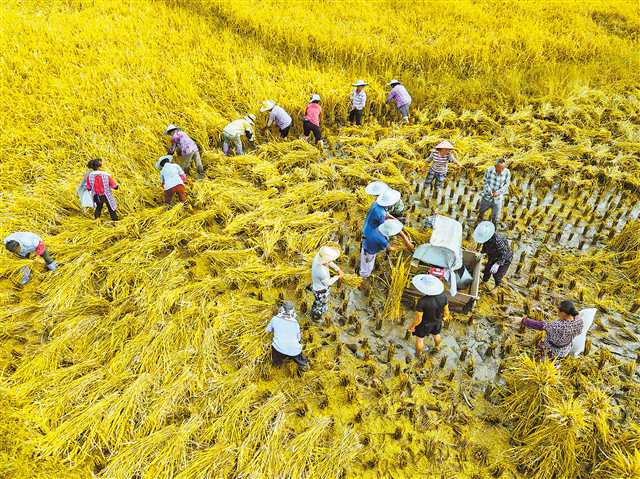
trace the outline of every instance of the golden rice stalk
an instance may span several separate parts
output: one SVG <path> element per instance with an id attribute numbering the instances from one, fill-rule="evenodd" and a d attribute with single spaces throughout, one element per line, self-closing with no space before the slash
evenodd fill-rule
<path id="1" fill-rule="evenodd" d="M 363 279 L 363 278 L 356 274 L 350 273 L 345 273 L 341 281 L 347 286 L 351 288 L 357 288 L 361 286 Z"/>
<path id="2" fill-rule="evenodd" d="M 398 321 L 402 321 L 402 310 L 401 305 L 402 295 L 407 284 L 409 272 L 410 258 L 405 258 L 403 254 L 399 254 L 395 264 L 391 271 L 391 277 L 385 302 L 383 312 L 383 317 L 390 320 Z"/>
<path id="3" fill-rule="evenodd" d="M 598 468 L 597 473 L 605 479 L 637 479 L 640 475 L 640 450 L 636 449 L 632 451 L 626 452 L 620 449 L 616 448 Z"/>

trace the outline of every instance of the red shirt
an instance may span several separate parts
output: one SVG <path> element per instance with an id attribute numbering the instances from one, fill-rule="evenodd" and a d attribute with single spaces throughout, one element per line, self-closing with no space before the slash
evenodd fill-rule
<path id="1" fill-rule="evenodd" d="M 94 184 L 93 193 L 99 195 L 104 195 L 105 192 L 102 177 L 102 175 L 94 175 Z M 117 189 L 117 185 L 111 176 L 109 174 L 109 186 L 113 189 Z M 88 175 L 86 182 L 86 188 L 91 192 L 91 186 L 89 177 Z"/>

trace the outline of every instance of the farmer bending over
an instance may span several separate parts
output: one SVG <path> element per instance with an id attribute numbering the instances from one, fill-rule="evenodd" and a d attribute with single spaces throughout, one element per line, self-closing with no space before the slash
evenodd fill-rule
<path id="1" fill-rule="evenodd" d="M 485 266 L 482 281 L 487 282 L 493 276 L 496 287 L 500 286 L 503 278 L 507 272 L 513 258 L 513 254 L 508 242 L 505 237 L 495 232 L 495 225 L 488 221 L 482 221 L 475 229 L 473 235 L 476 242 L 482 245 L 482 253 L 487 254 L 487 262 Z"/>
<path id="2" fill-rule="evenodd" d="M 279 309 L 278 314 L 273 317 L 266 328 L 266 333 L 273 333 L 272 348 L 272 365 L 279 366 L 286 360 L 293 360 L 298 366 L 298 371 L 307 371 L 310 367 L 307 358 L 302 354 L 301 337 L 301 331 L 298 323 L 294 306 L 292 302 L 285 301 Z"/>
<path id="3" fill-rule="evenodd" d="M 33 252 L 44 259 L 46 267 L 49 271 L 55 271 L 57 268 L 57 264 L 49 254 L 45 244 L 39 236 L 31 232 L 16 232 L 7 236 L 4 240 L 4 244 L 7 250 L 22 258 L 28 258 Z M 23 275 L 19 283 L 23 285 L 30 281 L 31 269 L 25 266 L 22 270 Z"/>
<path id="4" fill-rule="evenodd" d="M 202 178 L 204 174 L 204 171 L 200 155 L 199 149 L 195 141 L 188 136 L 185 132 L 175 125 L 169 123 L 164 134 L 171 137 L 171 145 L 167 152 L 167 155 L 173 155 L 175 151 L 179 155 L 181 165 L 184 171 L 188 173 L 189 172 L 192 161 L 195 161 L 199 177 Z"/>

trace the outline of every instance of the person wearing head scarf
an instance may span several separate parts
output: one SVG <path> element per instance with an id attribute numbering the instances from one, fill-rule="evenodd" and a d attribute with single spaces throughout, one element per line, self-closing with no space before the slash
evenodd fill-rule
<path id="1" fill-rule="evenodd" d="M 310 368 L 308 360 L 302 353 L 301 336 L 301 332 L 294 306 L 292 302 L 286 301 L 281 305 L 277 314 L 273 316 L 266 328 L 266 333 L 273 333 L 272 346 L 272 364 L 279 367 L 285 360 L 292 360 L 297 364 L 300 371 L 305 371 Z"/>
<path id="2" fill-rule="evenodd" d="M 319 321 L 326 312 L 328 307 L 329 291 L 330 286 L 332 285 L 344 276 L 343 271 L 333 262 L 340 256 L 341 252 L 336 248 L 328 246 L 323 246 L 314 258 L 312 265 L 312 291 L 314 295 L 314 302 L 311 309 L 311 313 L 312 319 Z M 339 273 L 332 277 L 330 274 L 330 268 Z"/>
<path id="3" fill-rule="evenodd" d="M 412 283 L 419 293 L 423 295 L 417 304 L 415 318 L 408 329 L 416 338 L 416 356 L 420 355 L 424 348 L 424 337 L 430 335 L 434 337 L 434 343 L 436 352 L 440 350 L 441 338 L 440 334 L 442 327 L 443 320 L 448 313 L 448 300 L 444 290 L 444 284 L 436 277 L 429 274 L 419 274 L 412 279 Z"/>
<path id="4" fill-rule="evenodd" d="M 112 221 L 117 221 L 118 217 L 116 212 L 117 204 L 113 191 L 119 188 L 112 176 L 105 172 L 100 170 L 103 162 L 99 159 L 94 159 L 89 161 L 87 166 L 91 171 L 87 177 L 86 182 L 86 189 L 92 192 L 95 206 L 94 216 L 97 220 L 101 215 L 103 206 L 106 205 Z"/>
<path id="5" fill-rule="evenodd" d="M 189 172 L 192 161 L 195 161 L 199 177 L 204 176 L 204 171 L 197 143 L 185 132 L 175 125 L 169 124 L 165 130 L 165 135 L 170 137 L 171 141 L 171 145 L 166 154 L 172 156 L 177 153 L 180 159 L 181 166 L 185 172 Z"/>
<path id="6" fill-rule="evenodd" d="M 535 320 L 525 317 L 520 320 L 522 325 L 528 328 L 546 331 L 544 340 L 537 345 L 538 351 L 543 358 L 553 359 L 566 357 L 569 353 L 571 349 L 573 339 L 581 334 L 583 330 L 583 320 L 580 316 L 574 305 L 571 301 L 565 300 L 560 303 L 558 307 L 558 319 L 551 321 L 541 321 Z"/>
<path id="7" fill-rule="evenodd" d="M 56 263 L 50 255 L 46 246 L 42 239 L 34 233 L 30 232 L 15 232 L 4 238 L 4 244 L 6 249 L 21 258 L 28 258 L 33 254 L 42 257 L 46 264 L 46 268 L 50 271 L 56 271 L 57 267 Z M 22 276 L 19 284 L 23 285 L 29 282 L 31 275 L 31 269 L 27 266 L 21 268 Z"/>
<path id="8" fill-rule="evenodd" d="M 255 140 L 254 127 L 256 116 L 252 114 L 249 114 L 244 117 L 233 121 L 226 125 L 223 131 L 223 151 L 225 156 L 229 156 L 231 144 L 235 145 L 237 155 L 243 155 L 242 135 L 246 136 L 249 142 L 253 147 Z"/>

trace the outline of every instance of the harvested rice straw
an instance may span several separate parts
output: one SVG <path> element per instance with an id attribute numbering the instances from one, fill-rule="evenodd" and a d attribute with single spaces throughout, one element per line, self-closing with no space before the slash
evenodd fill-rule
<path id="1" fill-rule="evenodd" d="M 410 259 L 404 257 L 403 253 L 399 253 L 395 266 L 392 268 L 391 279 L 383 311 L 383 317 L 393 320 L 400 321 L 402 317 L 401 314 L 401 302 L 403 291 L 406 286 L 409 272 Z"/>
<path id="2" fill-rule="evenodd" d="M 363 278 L 356 274 L 351 273 L 347 273 L 342 277 L 342 282 L 347 286 L 351 288 L 358 288 L 362 284 Z"/>

